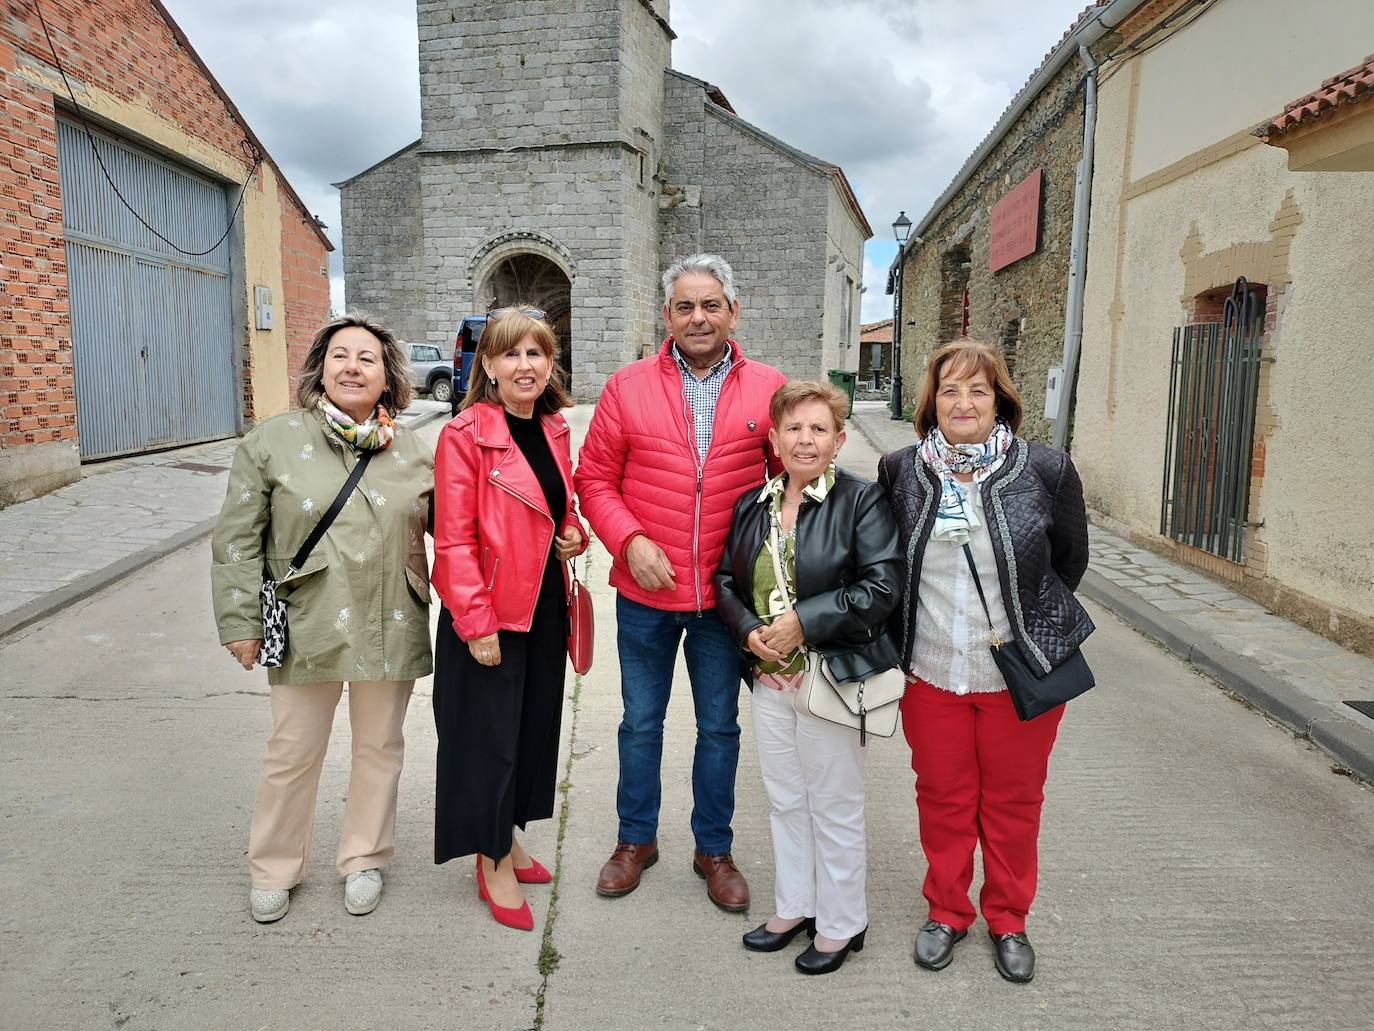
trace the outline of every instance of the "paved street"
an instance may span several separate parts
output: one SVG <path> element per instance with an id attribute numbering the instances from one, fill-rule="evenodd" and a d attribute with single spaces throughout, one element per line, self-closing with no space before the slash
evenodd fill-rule
<path id="1" fill-rule="evenodd" d="M 615 902 L 595 896 L 591 884 L 614 839 L 615 729 L 620 714 L 606 554 L 594 550 L 591 571 L 600 620 L 594 671 L 569 687 L 564 729 L 563 819 L 530 828 L 529 849 L 558 870 L 557 888 L 531 888 L 537 931 L 526 935 L 496 926 L 476 897 L 470 867 L 430 863 L 435 742 L 428 680 L 420 683 L 406 724 L 408 749 L 398 820 L 398 855 L 381 909 L 365 919 L 346 915 L 333 864 L 347 775 L 348 726 L 340 718 L 323 779 L 310 873 L 283 922 L 259 927 L 247 915 L 243 851 L 269 715 L 264 674 L 238 671 L 216 643 L 209 607 L 206 544 L 186 547 L 0 643 L 4 703 L 0 723 L 0 862 L 9 903 L 0 916 L 0 985 L 7 1028 L 672 1028 L 884 1027 L 1149 1029 L 1368 1028 L 1374 1007 L 1374 792 L 1331 770 L 1328 757 L 1262 718 L 1094 605 L 1099 631 L 1085 647 L 1101 686 L 1070 707 L 1053 760 L 1044 820 L 1041 889 L 1029 929 L 1041 956 L 1036 982 L 1019 988 L 997 978 L 981 923 L 940 975 L 915 969 L 909 951 L 923 912 L 911 776 L 902 739 L 872 743 L 867 774 L 872 926 L 867 947 L 834 976 L 804 980 L 791 969 L 791 955 L 745 955 L 737 938 L 770 912 L 771 865 L 765 803 L 746 717 L 738 786 L 736 857 L 751 880 L 755 907 L 746 917 L 715 911 L 690 868 L 690 697 L 679 691 L 672 705 L 665 762 L 662 858 L 637 893 Z M 853 433 L 844 454 L 857 470 L 871 472 L 877 453 Z"/>

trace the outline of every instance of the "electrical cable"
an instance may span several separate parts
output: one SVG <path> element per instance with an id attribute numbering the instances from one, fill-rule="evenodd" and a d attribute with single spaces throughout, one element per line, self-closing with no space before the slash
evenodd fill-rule
<path id="1" fill-rule="evenodd" d="M 1208 10 L 1216 4 L 1217 0 L 1194 0 L 1193 4 L 1164 19 L 1131 43 L 1106 55 L 1100 63 L 1104 65 L 1123 56 L 1130 57 L 1142 56 L 1169 39 L 1174 35 L 1190 26 Z M 1099 87 L 1105 84 L 1130 61 L 1124 61 L 1106 70 L 1099 78 Z M 1172 30 L 1142 46 L 1142 42 L 1167 28 Z M 1184 15 L 1188 15 L 1187 20 L 1175 26 L 1175 22 Z"/>
<path id="2" fill-rule="evenodd" d="M 34 7 L 60 76 L 103 176 L 119 200 L 149 232 L 178 253 L 190 257 L 202 257 L 216 250 L 230 234 L 239 211 L 242 206 L 248 185 L 262 163 L 263 155 L 251 141 L 244 139 L 239 142 L 249 160 L 251 166 L 240 190 L 239 195 L 224 232 L 208 249 L 196 251 L 183 248 L 154 228 L 124 196 L 107 169 L 96 143 L 95 137 L 76 98 L 60 59 L 43 14 L 39 0 L 33 0 Z"/>

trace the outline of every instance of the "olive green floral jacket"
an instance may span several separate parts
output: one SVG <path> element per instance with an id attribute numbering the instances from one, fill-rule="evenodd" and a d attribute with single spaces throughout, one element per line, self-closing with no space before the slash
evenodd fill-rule
<path id="1" fill-rule="evenodd" d="M 432 517 L 433 453 L 411 432 L 399 426 L 392 445 L 374 455 L 359 484 L 302 569 L 287 577 L 289 562 L 343 486 L 358 458 L 353 450 L 326 426 L 318 412 L 297 410 L 263 421 L 243 438 L 235 454 L 225 501 L 213 537 L 212 576 L 213 603 L 221 643 L 262 638 L 259 591 L 264 574 L 281 581 L 277 592 L 287 608 L 288 644 L 282 667 L 269 670 L 270 685 L 342 681 L 395 681 L 427 676 L 432 670 L 428 613 L 429 581 L 424 535 Z"/>

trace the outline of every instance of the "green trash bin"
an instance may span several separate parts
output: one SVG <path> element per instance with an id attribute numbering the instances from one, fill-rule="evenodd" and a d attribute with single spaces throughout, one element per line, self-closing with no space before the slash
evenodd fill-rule
<path id="1" fill-rule="evenodd" d="M 831 369 L 828 374 L 829 382 L 847 395 L 849 405 L 847 416 L 852 416 L 854 399 L 858 374 L 854 371 Z"/>

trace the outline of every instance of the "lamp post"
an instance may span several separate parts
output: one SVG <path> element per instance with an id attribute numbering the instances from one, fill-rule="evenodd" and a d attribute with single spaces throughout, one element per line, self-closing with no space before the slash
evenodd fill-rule
<path id="1" fill-rule="evenodd" d="M 899 246 L 897 254 L 894 282 L 894 307 L 892 353 L 892 375 L 891 420 L 901 420 L 903 416 L 901 361 L 902 274 L 905 245 L 911 230 L 912 223 L 902 210 L 892 225 L 894 236 Z"/>

